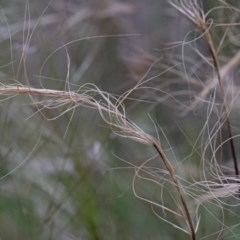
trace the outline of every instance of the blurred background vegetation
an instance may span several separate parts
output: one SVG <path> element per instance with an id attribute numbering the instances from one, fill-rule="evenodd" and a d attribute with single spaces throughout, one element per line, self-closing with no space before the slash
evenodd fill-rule
<path id="1" fill-rule="evenodd" d="M 102 90 L 118 96 L 132 88 L 141 80 L 147 81 L 141 88 L 133 92 L 125 102 L 126 115 L 148 133 L 159 138 L 166 153 L 176 168 L 176 172 L 186 181 L 201 179 L 202 157 L 210 159 L 213 151 L 211 144 L 204 149 L 210 133 L 200 133 L 206 123 L 209 105 L 205 103 L 184 115 L 182 114 L 193 101 L 195 95 L 199 92 L 212 71 L 212 67 L 201 59 L 209 54 L 204 42 L 201 38 L 186 46 L 176 43 L 182 41 L 188 41 L 197 37 L 193 24 L 173 8 L 167 1 L 151 0 L 64 0 L 46 1 L 2 0 L 0 4 L 0 74 L 1 84 L 21 84 L 39 88 L 76 91 L 85 83 L 94 83 Z M 97 111 L 80 107 L 63 115 L 64 107 L 55 109 L 40 109 L 33 104 L 30 96 L 21 95 L 13 97 L 1 97 L 0 114 L 1 137 L 0 156 L 0 239 L 49 239 L 67 240 L 78 239 L 91 240 L 188 239 L 188 236 L 162 220 L 159 216 L 170 222 L 179 222 L 172 216 L 168 216 L 161 208 L 134 196 L 133 187 L 139 196 L 159 204 L 163 202 L 169 207 L 176 204 L 172 198 L 173 193 L 168 194 L 159 176 L 164 175 L 162 163 L 151 148 L 114 135 L 111 130 L 101 119 Z M 223 211 L 218 209 L 217 203 L 210 204 L 202 210 L 199 238 L 204 239 L 239 239 L 238 217 L 228 214 L 223 224 Z M 228 30 L 234 38 L 226 38 L 222 48 L 220 61 L 224 64 L 232 57 L 239 47 L 237 39 L 239 30 L 237 26 Z M 221 8 L 208 15 L 218 22 L 238 21 L 239 16 Z M 152 171 L 152 179 L 147 172 L 148 181 L 143 176 L 135 178 L 136 171 L 146 160 L 150 160 L 144 166 Z M 206 11 L 214 7 L 225 6 L 223 1 L 208 0 L 200 3 Z M 226 27 L 213 29 L 217 43 L 223 38 Z M 207 123 L 212 130 L 218 116 L 217 112 L 212 114 Z M 233 117 L 236 135 L 239 127 L 237 112 Z M 240 1 L 226 1 L 238 8 Z M 224 156 L 229 156 L 228 150 L 223 150 Z M 237 111 L 238 106 L 233 105 Z"/>

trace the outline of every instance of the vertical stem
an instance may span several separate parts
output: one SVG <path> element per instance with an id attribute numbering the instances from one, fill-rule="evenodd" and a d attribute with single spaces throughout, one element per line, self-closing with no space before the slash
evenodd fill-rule
<path id="1" fill-rule="evenodd" d="M 217 75 L 218 80 L 221 93 L 223 106 L 223 110 L 225 122 L 227 126 L 228 135 L 233 159 L 235 172 L 236 177 L 239 177 L 239 171 L 236 153 L 233 138 L 232 129 L 226 104 L 225 103 L 225 94 L 221 79 L 219 62 L 218 62 L 214 46 L 212 40 L 211 36 L 210 36 L 209 32 L 206 32 L 205 38 L 209 46 L 210 52 L 212 56 L 215 70 Z"/>
<path id="2" fill-rule="evenodd" d="M 187 221 L 187 223 L 190 229 L 190 232 L 192 240 L 196 240 L 196 237 L 194 227 L 189 210 L 188 209 L 186 202 L 184 199 L 182 190 L 178 181 L 175 175 L 174 169 L 173 168 L 161 148 L 157 143 L 153 142 L 153 146 L 156 150 L 163 161 L 163 162 L 169 173 L 175 185 L 180 198 L 181 203 L 183 208 L 183 211 Z"/>

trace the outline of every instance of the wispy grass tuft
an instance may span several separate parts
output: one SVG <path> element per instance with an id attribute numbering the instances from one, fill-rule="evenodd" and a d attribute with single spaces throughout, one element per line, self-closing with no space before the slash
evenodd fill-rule
<path id="1" fill-rule="evenodd" d="M 97 109 L 104 122 L 108 124 L 111 128 L 113 132 L 122 137 L 128 138 L 141 143 L 152 146 L 157 152 L 167 170 L 178 193 L 181 202 L 180 211 L 186 222 L 189 229 L 182 229 L 193 237 L 191 238 L 196 240 L 195 233 L 195 229 L 193 221 L 186 202 L 184 198 L 184 192 L 177 178 L 173 167 L 164 152 L 161 146 L 154 137 L 146 133 L 139 127 L 126 117 L 125 113 L 125 109 L 123 105 L 119 104 L 119 100 L 107 93 L 102 92 L 101 90 L 94 85 L 90 84 L 86 84 L 76 92 L 68 92 L 45 89 L 39 89 L 23 86 L 18 86 L 14 85 L 10 86 L 4 86 L 0 87 L 0 95 L 12 95 L 23 94 L 30 95 L 33 100 L 32 96 L 39 96 L 43 98 L 43 100 L 32 102 L 38 108 L 37 112 L 41 112 L 44 109 L 53 109 L 67 105 L 69 106 L 61 115 L 73 110 L 77 107 L 82 106 L 89 108 Z"/>
<path id="2" fill-rule="evenodd" d="M 133 14 L 136 9 L 130 4 L 99 2 L 94 10 L 86 6 L 85 11 L 75 11 L 75 3 L 69 7 L 71 15 L 64 9 L 61 16 L 66 17 L 61 33 L 63 35 L 79 24 L 89 29 L 89 24 L 98 30 L 81 34 L 81 27 L 75 39 L 62 39 L 42 58 L 38 78 L 34 79 L 28 54 L 32 42 L 36 51 L 40 49 L 35 42 L 35 34 L 39 27 L 46 29 L 60 21 L 59 15 L 54 13 L 55 7 L 50 14 L 46 13 L 55 1 L 50 1 L 37 18 L 31 16 L 30 2 L 26 3 L 23 23 L 8 24 L 7 28 L 9 32 L 6 39 L 10 41 L 11 49 L 10 54 L 13 79 L 3 79 L 0 88 L 1 103 L 18 101 L 19 96 L 25 96 L 31 108 L 27 121 L 31 120 L 40 115 L 42 122 L 59 121 L 60 117 L 68 116 L 63 139 L 70 138 L 69 142 L 74 146 L 74 139 L 78 139 L 74 132 L 81 126 L 78 118 L 70 134 L 72 120 L 76 111 L 79 115 L 87 109 L 91 109 L 99 115 L 107 130 L 122 138 L 123 143 L 132 140 L 148 147 L 151 156 L 139 163 L 135 163 L 135 158 L 141 158 L 141 146 L 131 150 L 138 152 L 131 162 L 118 157 L 123 162 L 131 166 L 121 169 L 133 169 L 132 191 L 137 198 L 150 204 L 152 213 L 176 229 L 177 235 L 179 230 L 193 240 L 199 239 L 224 238 L 225 231 L 236 238 L 235 229 L 238 224 L 239 216 L 233 209 L 239 206 L 239 170 L 236 143 L 240 135 L 235 133 L 239 128 L 233 128 L 231 117 L 235 114 L 231 111 L 238 99 L 231 90 L 236 87 L 237 96 L 239 88 L 234 80 L 229 80 L 239 64 L 240 56 L 239 50 L 230 56 L 225 53 L 232 27 L 238 25 L 231 22 L 216 22 L 212 14 L 221 10 L 239 13 L 239 9 L 231 6 L 222 1 L 219 7 L 214 7 L 207 11 L 203 2 L 195 0 L 169 0 L 171 11 L 177 11 L 187 20 L 190 27 L 195 29 L 186 34 L 184 40 L 163 49 L 162 53 L 169 54 L 167 61 L 164 56 L 154 58 L 150 57 L 147 62 L 133 61 L 139 54 L 147 52 L 136 38 L 141 36 L 124 23 L 123 15 Z M 84 217 L 92 239 L 103 239 L 95 214 L 101 207 L 95 194 L 95 187 L 87 173 L 91 171 L 91 167 L 80 164 L 78 156 L 83 153 L 76 147 L 76 153 L 72 153 L 68 145 L 62 157 L 68 159 L 72 156 L 71 174 L 57 175 L 62 193 L 74 177 L 78 185 L 86 180 L 85 192 L 75 196 L 73 190 L 67 190 L 72 194 L 70 202 L 76 202 L 74 206 L 64 208 L 64 217 L 78 209 Z M 96 58 L 106 42 L 107 48 L 102 50 L 105 55 L 110 40 L 119 41 L 117 51 L 112 51 L 110 55 L 122 50 L 128 53 L 116 57 L 123 65 L 129 63 L 121 72 L 128 71 L 128 74 L 118 76 L 121 82 L 123 76 L 127 78 L 123 92 L 115 94 L 104 89 L 105 72 L 99 67 L 104 60 Z M 131 110 L 142 103 L 146 105 L 141 111 L 147 116 L 151 110 L 156 112 L 156 119 L 150 117 L 153 127 L 145 128 L 134 120 Z M 55 68 L 61 72 L 62 80 L 57 76 L 53 77 L 43 76 L 48 68 L 52 70 L 51 62 L 57 54 L 64 58 L 65 65 L 63 70 L 57 63 Z M 23 32 L 21 40 L 21 54 L 15 67 L 13 36 Z M 101 159 L 100 152 L 101 144 L 98 139 L 85 157 Z M 53 217 L 63 205 L 68 196 L 64 196 L 46 218 L 42 225 L 48 225 Z M 84 41 L 91 53 L 80 52 L 76 55 L 74 46 Z M 2 181 L 13 175 L 25 165 L 24 161 L 0 178 Z M 139 189 L 138 181 L 152 185 L 150 189 Z M 85 194 L 87 199 L 84 206 L 77 208 L 78 202 Z M 180 47 L 182 51 L 180 55 L 175 57 L 171 50 Z M 225 148 L 231 152 L 230 163 L 224 156 Z M 224 28 L 220 37 L 214 36 L 216 28 Z M 134 70 L 144 65 L 144 70 L 132 77 Z M 175 124 L 180 120 L 191 130 L 185 132 L 184 126 Z M 30 158 L 41 144 L 40 140 L 29 155 Z M 171 104 L 180 106 L 177 113 L 172 111 Z M 131 43 L 121 42 L 120 38 L 129 39 L 134 37 Z M 102 42 L 92 48 L 91 44 L 93 40 Z M 209 230 L 207 221 L 217 223 Z M 200 110 L 199 118 L 190 115 Z M 79 82 L 72 83 L 77 79 L 78 73 L 82 73 Z M 88 125 L 91 129 L 95 125 L 89 119 Z M 91 141 L 84 136 L 83 145 Z M 227 222 L 227 215 L 233 221 L 232 225 Z M 53 81 L 57 81 L 56 87 L 50 87 Z M 156 110 L 164 105 L 168 110 Z M 185 54 L 185 48 L 190 49 L 190 54 Z M 48 141 L 55 143 L 48 134 Z M 78 60 L 83 64 L 78 69 Z M 101 187 L 96 187 L 97 191 L 101 192 Z M 54 132 L 55 142 L 58 133 Z M 50 198 L 50 207 L 54 201 Z M 132 53 L 137 54 L 128 59 Z M 73 61 L 75 53 L 77 60 Z M 196 63 L 192 55 L 196 56 Z M 64 231 L 64 227 L 57 232 Z"/>

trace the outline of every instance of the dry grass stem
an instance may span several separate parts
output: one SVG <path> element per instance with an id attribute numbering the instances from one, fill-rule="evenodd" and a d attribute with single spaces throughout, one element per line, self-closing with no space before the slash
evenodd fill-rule
<path id="1" fill-rule="evenodd" d="M 223 78 L 222 73 L 226 74 L 227 69 L 226 68 L 221 71 L 221 67 L 218 58 L 218 54 L 215 48 L 211 33 L 212 20 L 207 21 L 207 16 L 195 0 L 179 0 L 173 1 L 169 0 L 170 4 L 176 8 L 179 11 L 193 22 L 197 26 L 199 30 L 206 42 L 208 46 L 211 58 L 212 58 L 213 66 L 216 76 L 216 77 L 211 80 L 217 79 L 220 90 L 220 94 L 222 102 L 221 110 L 219 111 L 223 113 L 221 120 L 226 124 L 232 156 L 236 176 L 239 177 L 239 171 L 237 159 L 236 152 L 233 140 L 233 136 L 232 129 L 229 116 L 229 112 L 226 101 L 226 97 L 225 92 L 222 81 Z M 232 61 L 228 64 L 228 71 L 234 67 L 237 63 L 237 61 L 240 57 L 238 53 Z M 214 81 L 207 89 L 216 85 Z"/>
<path id="2" fill-rule="evenodd" d="M 70 111 L 78 106 L 84 106 L 89 108 L 93 108 L 98 110 L 102 118 L 112 129 L 116 134 L 147 145 L 153 146 L 162 160 L 174 184 L 179 195 L 182 206 L 182 212 L 187 224 L 189 228 L 187 232 L 191 235 L 192 239 L 195 239 L 195 230 L 191 216 L 186 202 L 184 198 L 184 193 L 179 182 L 178 181 L 175 174 L 174 169 L 166 156 L 159 143 L 150 135 L 146 133 L 139 127 L 126 117 L 122 98 L 120 98 L 120 103 L 117 98 L 113 97 L 109 94 L 103 92 L 94 85 L 90 84 L 86 84 L 80 88 L 77 92 L 69 91 L 70 92 L 45 89 L 41 89 L 18 85 L 13 85 L 7 86 L 3 84 L 0 88 L 0 93 L 2 96 L 17 95 L 23 95 L 21 94 L 29 95 L 34 102 L 33 95 L 50 99 L 38 101 L 33 103 L 38 109 L 39 112 L 44 108 L 48 108 L 50 109 L 65 105 L 69 105 L 72 106 L 63 113 Z M 71 105 L 74 104 L 74 107 Z"/>

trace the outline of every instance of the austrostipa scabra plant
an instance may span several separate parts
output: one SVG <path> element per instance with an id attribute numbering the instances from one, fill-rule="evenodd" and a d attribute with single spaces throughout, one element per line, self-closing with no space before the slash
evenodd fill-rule
<path id="1" fill-rule="evenodd" d="M 161 159 L 165 167 L 170 178 L 169 180 L 176 190 L 179 203 L 179 206 L 177 203 L 179 210 L 165 208 L 164 211 L 168 211 L 183 219 L 186 223 L 186 227 L 180 226 L 173 224 L 172 225 L 190 235 L 192 239 L 196 239 L 195 235 L 196 229 L 195 222 L 192 217 L 193 213 L 190 212 L 188 205 L 185 199 L 184 192 L 180 183 L 176 175 L 173 167 L 164 152 L 161 146 L 155 138 L 145 132 L 130 120 L 126 116 L 124 106 L 120 104 L 118 99 L 113 97 L 109 94 L 103 92 L 95 86 L 90 84 L 82 86 L 77 92 L 68 92 L 53 90 L 32 88 L 20 85 L 4 86 L 0 87 L 0 91 L 1 95 L 28 94 L 33 98 L 35 96 L 40 96 L 44 100 L 34 101 L 34 105 L 37 106 L 39 113 L 44 109 L 50 109 L 52 110 L 61 106 L 68 106 L 63 114 L 76 108 L 76 107 L 83 106 L 90 108 L 97 109 L 102 118 L 112 129 L 114 133 L 125 138 L 128 138 L 146 145 L 152 146 L 154 148 Z M 120 98 L 122 102 L 124 100 Z"/>
<path id="2" fill-rule="evenodd" d="M 37 239 L 90 239 L 106 240 L 145 239 L 222 239 L 227 240 L 239 238 L 239 182 L 237 168 L 239 133 L 238 115 L 239 107 L 238 67 L 239 63 L 238 36 L 239 7 L 223 1 L 162 1 L 153 3 L 154 9 L 142 0 L 130 3 L 117 1 L 42 1 L 27 1 L 24 6 L 24 17 L 14 25 L 20 9 L 14 8 L 18 14 L 11 14 L 10 10 L 5 12 L 0 33 L 8 33 L 0 43 L 1 55 L 7 51 L 6 42 L 10 43 L 10 60 L 1 62 L 1 124 L 1 193 L 0 204 L 2 208 L 0 231 L 4 238 Z M 152 16 L 157 11 L 157 16 L 151 24 L 147 24 L 144 35 L 144 22 L 151 16 L 146 16 L 148 7 Z M 149 41 L 151 32 L 157 23 L 157 29 L 153 33 L 153 39 Z M 165 37 L 163 45 L 156 33 Z M 9 221 L 14 230 L 7 231 Z M 146 62 L 141 55 L 150 56 Z M 166 23 L 168 31 L 163 30 Z"/>
<path id="3" fill-rule="evenodd" d="M 227 1 L 219 1 L 219 6 L 206 10 L 207 1 L 179 0 L 171 0 L 168 2 L 190 22 L 195 36 L 189 40 L 188 36 L 182 43 L 182 57 L 187 47 L 191 46 L 200 58 L 204 66 L 209 66 L 209 71 L 206 82 L 199 77 L 203 84 L 202 89 L 193 96 L 193 100 L 182 114 L 185 115 L 197 108 L 197 105 L 204 102 L 208 104 L 206 126 L 209 128 L 209 121 L 212 117 L 213 113 L 217 113 L 217 117 L 215 121 L 214 127 L 209 129 L 208 138 L 202 155 L 202 159 L 204 183 L 209 189 L 209 194 L 207 194 L 206 202 L 214 199 L 222 210 L 223 215 L 219 221 L 223 226 L 219 232 L 218 237 L 222 236 L 226 230 L 230 230 L 224 223 L 224 217 L 225 212 L 235 215 L 233 207 L 238 206 L 239 190 L 239 174 L 237 144 L 239 136 L 231 121 L 233 114 L 232 108 L 238 103 L 238 93 L 233 90 L 236 85 L 237 76 L 234 72 L 239 63 L 239 52 L 233 51 L 232 59 L 223 55 L 228 54 L 225 43 L 232 33 L 232 28 L 239 26 L 239 22 L 232 22 L 231 16 L 227 19 L 223 17 L 225 13 L 228 17 L 231 14 L 239 14 L 239 9 L 234 6 L 227 3 Z M 190 78 L 197 76 L 196 72 L 191 75 L 186 68 L 187 62 L 182 59 L 186 76 L 189 74 Z M 208 147 L 212 149 L 212 157 L 205 159 L 205 154 Z M 205 46 L 205 51 L 202 51 L 198 44 L 200 40 Z M 231 168 L 225 166 L 226 162 L 232 161 Z M 207 182 L 212 178 L 213 182 Z M 228 200 L 221 200 L 219 200 L 224 198 Z M 232 203 L 231 197 L 234 199 Z M 188 32 L 187 36 L 191 35 Z"/>
<path id="4" fill-rule="evenodd" d="M 170 1 L 171 4 L 179 11 L 192 21 L 196 26 L 202 35 L 202 37 L 206 42 L 212 59 L 213 71 L 214 69 L 213 75 L 217 78 L 219 86 L 220 91 L 220 95 L 222 99 L 222 103 L 220 111 L 220 114 L 223 122 L 226 124 L 227 128 L 232 157 L 234 164 L 235 174 L 237 178 L 239 175 L 239 169 L 238 164 L 235 147 L 234 145 L 232 129 L 229 116 L 229 110 L 227 106 L 225 92 L 222 81 L 221 71 L 221 67 L 218 59 L 218 55 L 217 48 L 214 44 L 213 39 L 211 33 L 211 28 L 214 27 L 212 20 L 207 18 L 208 13 L 204 13 L 202 6 L 197 3 L 202 1 L 180 0 L 178 1 Z"/>

